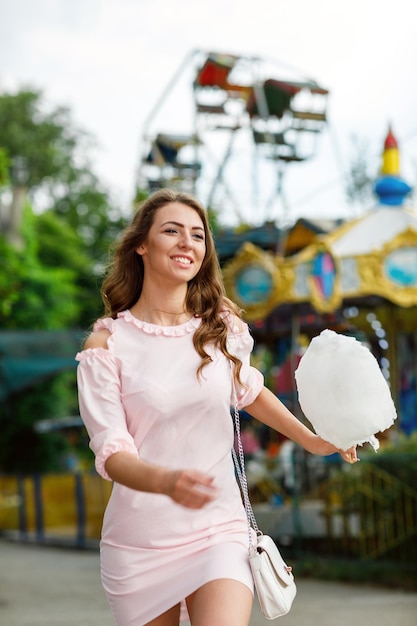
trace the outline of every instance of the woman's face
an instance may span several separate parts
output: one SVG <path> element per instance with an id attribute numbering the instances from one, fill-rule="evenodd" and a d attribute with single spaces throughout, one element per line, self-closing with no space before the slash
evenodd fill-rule
<path id="1" fill-rule="evenodd" d="M 201 267 L 206 251 L 204 224 L 196 211 L 187 205 L 178 202 L 174 202 L 166 205 L 157 210 L 145 243 L 138 247 L 136 252 L 142 256 L 145 270 L 145 279 L 153 278 L 158 281 L 167 281 L 175 284 L 182 283 L 187 283 L 196 276 Z"/>

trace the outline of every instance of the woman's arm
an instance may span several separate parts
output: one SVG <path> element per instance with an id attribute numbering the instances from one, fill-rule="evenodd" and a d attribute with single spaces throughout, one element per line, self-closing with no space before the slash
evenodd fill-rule
<path id="1" fill-rule="evenodd" d="M 90 446 L 96 456 L 96 467 L 101 475 L 134 490 L 167 495 L 177 503 L 190 508 L 200 508 L 215 498 L 217 494 L 212 478 L 200 472 L 191 470 L 174 470 L 156 465 L 138 458 L 135 443 L 127 430 L 124 410 L 120 398 L 120 384 L 117 366 L 108 349 L 108 341 L 110 333 L 106 328 L 93 333 L 88 337 L 78 371 L 78 379 L 80 410 L 90 437 Z M 103 397 L 102 389 L 107 389 Z M 87 364 L 88 358 L 92 361 Z"/>
<path id="2" fill-rule="evenodd" d="M 245 407 L 245 411 L 261 422 L 269 426 L 297 443 L 310 452 L 319 455 L 326 456 L 338 452 L 344 460 L 350 463 L 355 463 L 358 459 L 356 453 L 356 445 L 345 451 L 338 450 L 334 445 L 327 442 L 314 433 L 292 414 L 278 398 L 268 388 L 264 387 L 254 401 L 250 405 Z"/>
<path id="3" fill-rule="evenodd" d="M 189 508 L 196 509 L 201 508 L 216 497 L 217 491 L 213 484 L 213 478 L 196 470 L 174 470 L 152 464 L 142 460 L 127 452 L 121 451 L 110 456 L 105 463 L 105 469 L 111 479 L 134 490 L 167 495 L 177 503 Z"/>

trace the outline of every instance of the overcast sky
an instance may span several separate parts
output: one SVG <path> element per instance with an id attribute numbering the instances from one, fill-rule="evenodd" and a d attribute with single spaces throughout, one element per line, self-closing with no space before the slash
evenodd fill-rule
<path id="1" fill-rule="evenodd" d="M 367 143 L 372 165 L 377 175 L 383 143 L 390 122 L 400 145 L 402 176 L 413 186 L 417 178 L 417 89 L 415 82 L 417 42 L 414 14 L 410 0 L 351 0 L 343 3 L 332 0 L 256 0 L 62 0 L 0 0 L 0 89 L 11 91 L 27 86 L 42 89 L 47 102 L 69 105 L 76 123 L 94 135 L 98 143 L 94 156 L 96 173 L 109 188 L 117 202 L 127 207 L 132 196 L 142 148 L 142 134 L 146 120 L 177 72 L 193 50 L 212 50 L 274 61 L 275 79 L 285 75 L 289 67 L 296 68 L 300 76 L 311 77 L 330 91 L 328 106 L 329 127 L 320 135 L 314 159 L 288 167 L 284 175 L 286 209 L 279 197 L 268 213 L 247 205 L 246 185 L 254 173 L 238 175 L 230 184 L 242 204 L 240 208 L 249 220 L 259 221 L 260 216 L 280 220 L 286 210 L 288 219 L 344 216 L 353 214 L 345 202 L 343 176 L 349 166 L 352 133 Z M 184 72 L 163 101 L 168 112 L 159 129 L 178 132 L 182 115 L 191 110 L 192 94 L 189 76 Z"/>

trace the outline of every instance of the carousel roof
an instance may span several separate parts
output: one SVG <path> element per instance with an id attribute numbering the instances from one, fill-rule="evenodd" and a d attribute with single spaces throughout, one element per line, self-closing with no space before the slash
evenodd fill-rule
<path id="1" fill-rule="evenodd" d="M 390 207 L 380 206 L 355 221 L 346 224 L 329 235 L 331 252 L 337 257 L 356 256 L 366 254 L 380 249 L 399 234 L 411 228 L 417 230 L 417 211 L 411 207 Z"/>
<path id="2" fill-rule="evenodd" d="M 249 320 L 264 317 L 283 304 L 310 303 L 318 312 L 333 312 L 347 302 L 359 299 L 384 299 L 403 307 L 417 306 L 417 209 L 403 203 L 411 188 L 399 177 L 399 157 L 397 143 L 390 128 L 388 138 L 384 146 L 382 176 L 376 181 L 375 191 L 379 198 L 379 204 L 357 219 L 345 223 L 326 234 L 317 234 L 310 243 L 299 252 L 289 257 L 275 257 L 260 250 L 251 244 L 244 245 L 230 264 L 225 268 L 225 282 L 231 295 L 245 311 Z"/>

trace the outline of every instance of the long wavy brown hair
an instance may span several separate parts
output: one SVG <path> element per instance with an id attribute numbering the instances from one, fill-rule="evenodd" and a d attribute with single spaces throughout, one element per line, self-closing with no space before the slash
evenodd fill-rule
<path id="1" fill-rule="evenodd" d="M 138 300 L 142 291 L 144 276 L 144 267 L 142 257 L 135 251 L 146 241 L 157 211 L 168 204 L 176 202 L 186 205 L 196 211 L 204 226 L 206 250 L 203 262 L 197 275 L 189 281 L 185 302 L 186 310 L 203 321 L 193 336 L 194 347 L 202 360 L 197 372 L 200 377 L 203 368 L 212 360 L 204 348 L 208 344 L 214 344 L 234 365 L 234 377 L 238 382 L 242 364 L 239 358 L 229 353 L 227 346 L 228 327 L 225 318 L 225 311 L 240 317 L 241 313 L 237 306 L 226 297 L 216 250 L 205 210 L 193 196 L 179 191 L 164 188 L 154 193 L 140 205 L 130 224 L 123 232 L 120 238 L 115 244 L 110 265 L 103 281 L 101 293 L 104 305 L 104 314 L 115 319 L 118 313 L 132 307 Z"/>

